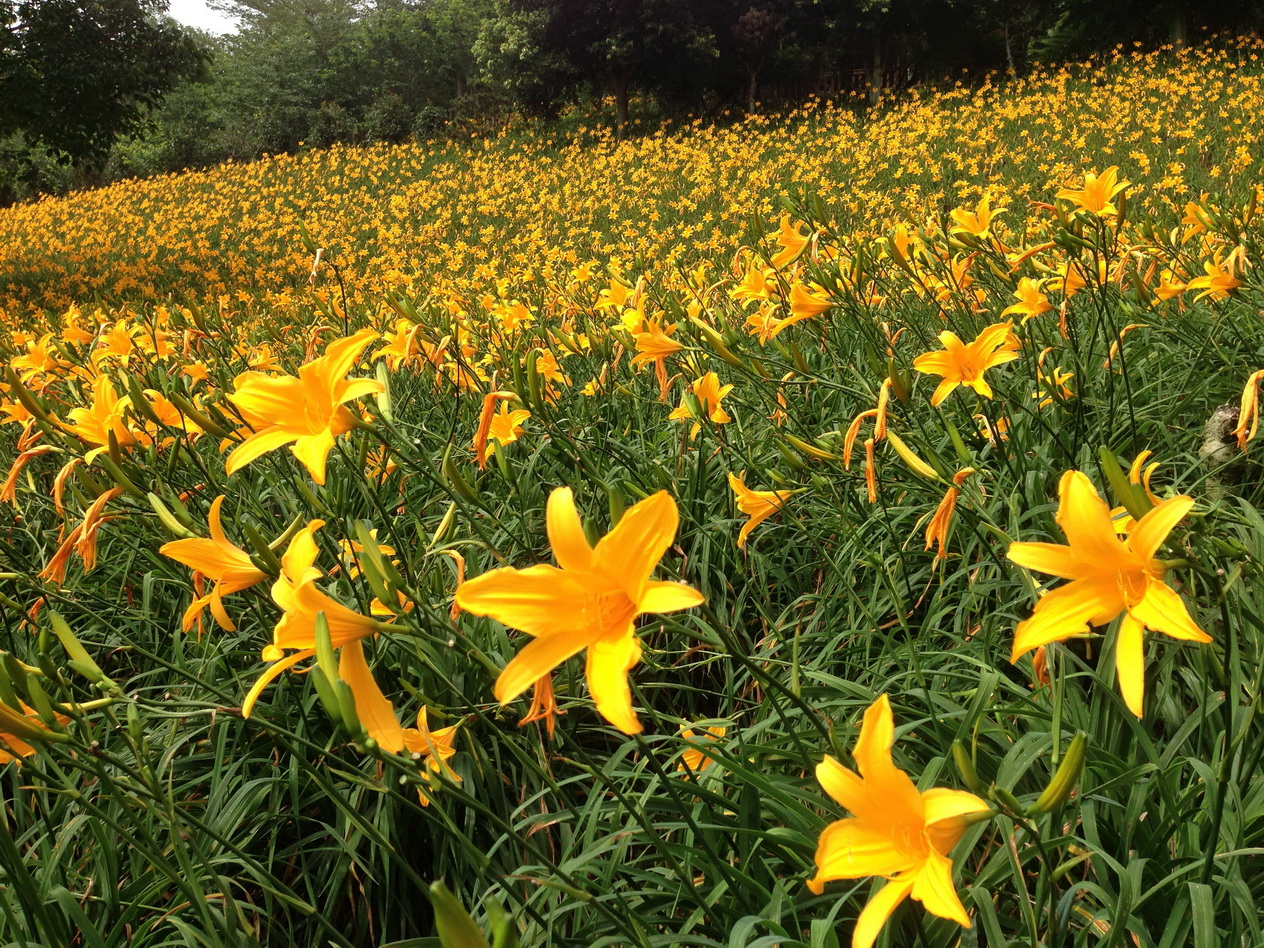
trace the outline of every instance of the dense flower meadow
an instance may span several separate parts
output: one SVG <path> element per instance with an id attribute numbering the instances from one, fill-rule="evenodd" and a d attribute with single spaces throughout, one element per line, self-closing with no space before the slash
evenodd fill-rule
<path id="1" fill-rule="evenodd" d="M 466 146 L 335 149 L 106 188 L 0 212 L 0 543 L 0 801 L 0 931 L 7 943 L 154 944 L 904 946 L 1258 946 L 1264 836 L 1261 476 L 1255 458 L 1262 379 L 1264 45 L 1224 41 L 1194 50 L 1127 53 L 1022 79 L 901 94 L 865 113 L 824 105 L 722 128 L 694 125 L 637 139 L 553 139 L 526 125 Z"/>

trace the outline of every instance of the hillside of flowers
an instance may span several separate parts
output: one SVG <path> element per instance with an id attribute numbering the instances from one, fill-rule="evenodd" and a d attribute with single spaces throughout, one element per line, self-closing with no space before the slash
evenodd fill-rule
<path id="1" fill-rule="evenodd" d="M 624 139 L 520 124 L 478 143 L 324 150 L 119 185 L 0 211 L 0 941 L 44 945 L 627 946 L 1259 946 L 1263 872 L 1264 555 L 1258 397 L 1263 375 L 1264 43 L 1224 39 L 1191 50 L 1132 51 L 1023 78 L 900 93 L 866 111 L 829 103 L 725 126 L 692 125 Z"/>

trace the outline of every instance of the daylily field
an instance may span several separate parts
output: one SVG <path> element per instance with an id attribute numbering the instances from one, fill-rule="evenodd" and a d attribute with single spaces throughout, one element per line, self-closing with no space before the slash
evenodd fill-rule
<path id="1" fill-rule="evenodd" d="M 1264 377 L 1264 42 L 1223 38 L 1192 50 L 1131 51 L 1022 78 L 898 93 L 868 109 L 840 102 L 713 127 L 695 123 L 622 138 L 514 123 L 488 141 L 313 151 L 108 187 L 0 211 L 0 944 L 51 946 L 806 946 L 1250 948 L 1264 944 L 1264 707 L 1264 489 L 1256 391 Z"/>

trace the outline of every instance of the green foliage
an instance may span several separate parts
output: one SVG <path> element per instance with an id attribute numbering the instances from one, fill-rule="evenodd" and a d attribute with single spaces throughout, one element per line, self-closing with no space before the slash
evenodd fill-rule
<path id="1" fill-rule="evenodd" d="M 0 105 L 0 130 L 22 130 L 28 138 L 80 162 L 100 161 L 118 136 L 139 128 L 148 107 L 157 103 L 179 78 L 194 70 L 200 62 L 197 50 L 177 27 L 154 17 L 166 7 L 158 0 L 24 0 L 7 4 L 0 20 L 5 35 L 0 65 L 5 94 Z"/>

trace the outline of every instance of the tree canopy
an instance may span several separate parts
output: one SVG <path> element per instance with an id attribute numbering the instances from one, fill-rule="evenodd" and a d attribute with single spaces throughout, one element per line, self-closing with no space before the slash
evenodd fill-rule
<path id="1" fill-rule="evenodd" d="M 5 0 L 0 17 L 3 31 L 0 79 L 6 91 L 0 98 L 0 131 L 19 131 L 76 161 L 89 162 L 103 158 L 119 135 L 137 129 L 147 112 L 181 77 L 190 73 L 201 61 L 197 47 L 174 22 L 159 17 L 166 9 L 166 0 Z"/>

